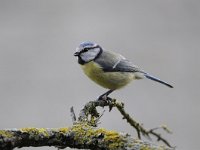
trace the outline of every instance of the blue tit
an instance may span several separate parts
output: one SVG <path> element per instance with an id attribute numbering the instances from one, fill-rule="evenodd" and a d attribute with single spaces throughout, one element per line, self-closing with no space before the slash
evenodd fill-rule
<path id="1" fill-rule="evenodd" d="M 138 67 L 121 55 L 117 53 L 110 51 L 106 51 L 99 45 L 95 43 L 91 42 L 82 42 L 77 48 L 75 54 L 74 52 L 74 56 L 78 57 L 78 62 L 87 76 L 96 83 L 105 88 L 110 90 L 100 96 L 99 99 L 107 99 L 107 96 L 115 90 L 119 89 L 125 86 L 133 80 L 138 79 L 142 79 L 147 78 L 165 85 L 171 88 L 173 88 L 173 86 L 147 73 Z"/>

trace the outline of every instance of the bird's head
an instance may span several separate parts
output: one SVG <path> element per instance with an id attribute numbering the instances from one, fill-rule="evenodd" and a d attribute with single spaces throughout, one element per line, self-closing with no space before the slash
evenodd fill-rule
<path id="1" fill-rule="evenodd" d="M 76 49 L 76 53 L 75 51 L 74 56 L 78 57 L 78 60 L 79 64 L 83 64 L 82 65 L 89 62 L 94 60 L 95 59 L 102 53 L 102 49 L 98 44 L 91 42 L 85 42 L 81 43 Z"/>

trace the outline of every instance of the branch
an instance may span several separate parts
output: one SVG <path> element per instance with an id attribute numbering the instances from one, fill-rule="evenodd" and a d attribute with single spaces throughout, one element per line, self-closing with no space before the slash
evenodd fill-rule
<path id="1" fill-rule="evenodd" d="M 123 119 L 126 119 L 129 124 L 134 128 L 136 129 L 137 133 L 139 139 L 141 139 L 141 132 L 142 134 L 142 135 L 150 139 L 151 139 L 151 136 L 153 136 L 157 138 L 157 141 L 161 141 L 169 147 L 173 148 L 172 147 L 168 141 L 161 136 L 161 134 L 157 133 L 156 130 L 158 129 L 162 129 L 168 133 L 171 133 L 169 129 L 165 126 L 163 126 L 148 130 L 143 127 L 142 124 L 141 124 L 136 121 L 125 111 L 124 107 L 124 103 L 119 102 L 115 99 L 108 98 L 108 100 L 104 101 L 106 100 L 91 101 L 87 103 L 81 111 L 80 115 L 79 116 L 79 121 L 83 121 L 87 122 L 91 125 L 93 126 L 97 126 L 97 123 L 99 119 L 99 114 L 96 109 L 97 106 L 103 107 L 108 106 L 110 111 L 111 111 L 113 107 L 116 107 L 123 117 Z M 88 115 L 91 115 L 91 117 L 89 117 L 93 119 L 88 120 Z"/>
<path id="2" fill-rule="evenodd" d="M 131 136 L 120 133 L 113 131 L 111 131 L 101 128 L 98 129 L 90 126 L 88 124 L 80 123 L 75 123 L 72 127 L 68 128 L 47 129 L 43 128 L 27 128 L 7 130 L 0 130 L 0 149 L 7 150 L 11 150 L 15 148 L 27 147 L 32 146 L 34 147 L 49 146 L 59 147 L 57 148 L 63 149 L 67 147 L 81 149 L 105 150 L 143 150 L 141 149 L 150 150 L 172 150 L 165 146 L 157 146 L 150 143 L 141 141 L 142 140 L 133 139 Z"/>
<path id="3" fill-rule="evenodd" d="M 35 147 L 48 146 L 53 146 L 61 149 L 67 147 L 80 149 L 103 150 L 158 150 L 173 150 L 168 141 L 163 138 L 160 134 L 156 132 L 160 128 L 169 133 L 171 131 L 165 126 L 158 127 L 150 130 L 147 130 L 140 124 L 132 118 L 130 116 L 124 109 L 124 104 L 119 102 L 114 99 L 109 98 L 108 102 L 104 100 L 95 101 L 91 101 L 87 103 L 81 111 L 77 121 L 73 106 L 70 110 L 73 123 L 73 127 L 65 128 L 49 129 L 43 128 L 28 128 L 5 130 L 0 130 L 0 149 L 7 150 L 11 150 L 15 148 L 27 147 L 31 146 Z M 96 107 L 103 107 L 108 106 L 110 111 L 111 111 L 113 107 L 116 107 L 122 115 L 124 120 L 125 118 L 129 124 L 136 129 L 139 139 L 135 139 L 127 134 L 119 133 L 115 131 L 111 131 L 101 128 L 96 128 L 103 114 L 98 114 Z M 141 134 L 145 136 L 150 138 L 150 134 L 156 137 L 158 141 L 164 142 L 168 146 L 158 146 L 151 143 L 140 140 Z"/>

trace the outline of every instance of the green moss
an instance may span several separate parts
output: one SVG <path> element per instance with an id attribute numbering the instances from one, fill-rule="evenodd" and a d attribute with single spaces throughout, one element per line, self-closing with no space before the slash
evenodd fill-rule
<path id="1" fill-rule="evenodd" d="M 82 144 L 85 143 L 87 140 L 88 142 L 89 137 L 86 137 L 90 135 L 88 135 L 86 136 L 88 129 L 89 131 L 91 127 L 89 125 L 82 123 L 81 124 L 77 124 L 75 125 L 70 129 L 71 131 L 76 133 L 74 138 L 76 142 L 77 140 L 77 142 Z"/>
<path id="2" fill-rule="evenodd" d="M 98 135 L 102 134 L 103 136 L 104 134 L 104 141 L 106 144 L 107 146 L 108 144 L 109 149 L 112 150 L 119 149 L 117 148 L 123 147 L 124 143 L 124 138 L 121 137 L 123 136 L 118 135 L 120 134 L 115 131 L 109 131 L 102 128 L 95 130 L 93 134 Z"/>
<path id="3" fill-rule="evenodd" d="M 90 126 L 86 124 L 80 123 L 82 124 L 77 124 L 72 127 L 71 130 L 72 132 L 76 132 L 75 137 L 74 137 L 76 141 L 80 143 L 81 144 L 85 144 L 83 143 L 88 142 L 90 143 L 93 138 L 94 137 L 98 137 L 102 134 L 104 138 L 103 139 L 105 145 L 111 150 L 115 150 L 121 147 L 123 147 L 124 143 L 124 141 L 122 137 L 115 131 L 108 131 L 102 128 L 98 129 L 94 129 L 96 128 Z"/>
<path id="4" fill-rule="evenodd" d="M 64 133 L 65 133 L 69 132 L 69 128 L 65 128 L 67 127 L 63 128 L 59 128 L 59 132 Z"/>
<path id="5" fill-rule="evenodd" d="M 14 135 L 12 133 L 8 131 L 0 130 L 0 136 L 7 137 L 5 138 L 10 138 Z"/>
<path id="6" fill-rule="evenodd" d="M 36 135 L 41 136 L 42 135 L 46 137 L 50 137 L 49 136 L 47 129 L 43 128 L 24 128 L 20 129 L 21 132 L 25 132 L 31 134 L 29 135 L 38 136 Z"/>
<path id="7" fill-rule="evenodd" d="M 109 131 L 105 129 L 101 128 L 97 129 L 88 125 L 88 124 L 81 123 L 73 126 L 70 130 L 71 131 L 76 133 L 74 138 L 75 138 L 74 140 L 81 144 L 93 142 L 90 140 L 93 140 L 95 136 L 96 137 L 98 138 L 101 134 L 103 143 L 101 143 L 101 145 L 105 144 L 104 145 L 110 149 L 108 150 L 113 150 L 122 149 L 127 146 L 126 144 L 127 142 L 125 137 L 121 136 L 118 132 L 114 131 Z M 140 140 L 135 139 L 130 146 L 130 147 L 137 146 L 135 147 L 139 146 L 141 150 L 164 150 L 167 148 L 160 146 L 155 146 L 155 147 L 149 143 L 148 142 L 146 143 Z"/>

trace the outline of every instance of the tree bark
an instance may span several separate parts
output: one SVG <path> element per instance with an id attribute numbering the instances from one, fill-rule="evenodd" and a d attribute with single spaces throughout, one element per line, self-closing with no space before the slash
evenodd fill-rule
<path id="1" fill-rule="evenodd" d="M 171 150 L 173 149 L 166 146 L 158 146 L 151 143 L 142 141 L 143 140 L 135 139 L 127 134 L 119 133 L 115 131 L 111 131 L 101 128 L 96 128 L 88 125 L 84 123 L 75 123 L 72 127 L 66 128 L 26 128 L 18 129 L 4 130 L 0 130 L 0 150 L 11 150 L 15 148 L 28 147 L 33 146 L 31 147 L 52 146 L 62 149 L 67 147 L 80 149 L 105 150 Z"/>

